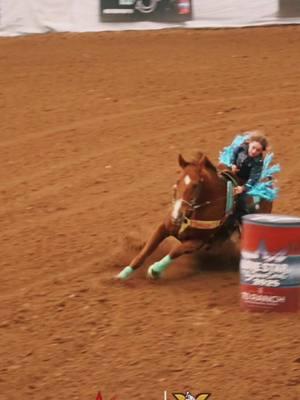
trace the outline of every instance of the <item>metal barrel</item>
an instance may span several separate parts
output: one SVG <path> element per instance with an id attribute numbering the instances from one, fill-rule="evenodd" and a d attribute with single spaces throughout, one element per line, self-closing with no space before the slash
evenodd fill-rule
<path id="1" fill-rule="evenodd" d="M 241 245 L 240 274 L 240 293 L 241 307 L 250 311 L 263 311 L 296 312 L 300 311 L 300 218 L 294 216 L 270 214 L 251 214 L 243 217 L 243 229 Z"/>

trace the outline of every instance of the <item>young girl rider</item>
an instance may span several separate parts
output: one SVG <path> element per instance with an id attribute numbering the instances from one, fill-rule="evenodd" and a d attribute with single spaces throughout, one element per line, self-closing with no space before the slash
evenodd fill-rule
<path id="1" fill-rule="evenodd" d="M 264 159 L 263 154 L 268 145 L 267 139 L 262 135 L 254 134 L 234 151 L 233 166 L 232 164 L 231 170 L 236 177 L 239 184 L 235 189 L 234 192 L 237 196 L 237 217 L 240 221 L 242 216 L 248 213 L 246 198 L 246 193 L 259 181 L 262 172 Z"/>

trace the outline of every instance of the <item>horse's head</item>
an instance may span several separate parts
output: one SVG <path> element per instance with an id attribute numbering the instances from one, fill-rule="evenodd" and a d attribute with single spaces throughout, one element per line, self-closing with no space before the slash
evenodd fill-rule
<path id="1" fill-rule="evenodd" d="M 175 224 L 181 224 L 183 217 L 190 217 L 193 213 L 196 210 L 202 206 L 204 197 L 204 187 L 209 175 L 208 172 L 209 169 L 216 169 L 204 154 L 199 153 L 196 159 L 190 162 L 186 161 L 180 153 L 179 156 L 178 161 L 181 168 L 181 173 L 176 183 L 173 188 L 174 189 L 173 202 L 172 219 Z"/>

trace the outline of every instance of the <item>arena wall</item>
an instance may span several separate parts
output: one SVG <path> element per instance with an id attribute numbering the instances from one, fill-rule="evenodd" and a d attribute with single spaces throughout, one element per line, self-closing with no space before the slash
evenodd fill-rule
<path id="1" fill-rule="evenodd" d="M 36 33 L 42 33 L 54 31 L 61 32 L 79 32 L 136 29 L 157 29 L 177 27 L 195 28 L 220 27 L 234 27 L 281 24 L 300 24 L 300 12 L 297 0 L 252 0 L 248 2 L 241 0 L 213 0 L 207 1 L 193 0 L 193 18 L 188 21 L 177 23 L 167 23 L 148 21 L 113 23 L 102 22 L 100 18 L 100 0 L 0 0 L 0 36 L 12 36 Z"/>

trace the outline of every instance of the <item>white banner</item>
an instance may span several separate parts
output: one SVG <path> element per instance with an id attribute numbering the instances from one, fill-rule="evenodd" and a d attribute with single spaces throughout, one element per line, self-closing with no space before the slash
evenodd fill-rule
<path id="1" fill-rule="evenodd" d="M 127 22 L 101 22 L 100 17 L 100 0 L 0 0 L 0 36 L 12 36 L 33 33 L 40 33 L 52 31 L 63 32 L 77 32 L 140 29 L 157 29 L 183 26 L 187 28 L 224 27 L 237 27 L 246 26 L 300 23 L 299 3 L 293 10 L 293 0 L 193 0 L 193 18 L 185 22 L 167 23 L 149 21 Z M 279 11 L 283 1 L 292 4 L 290 12 L 286 13 Z M 119 0 L 119 4 L 127 4 L 135 3 L 135 0 Z M 180 2 L 184 6 L 183 0 L 172 0 Z M 137 0 L 142 2 L 145 0 Z"/>

